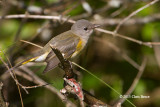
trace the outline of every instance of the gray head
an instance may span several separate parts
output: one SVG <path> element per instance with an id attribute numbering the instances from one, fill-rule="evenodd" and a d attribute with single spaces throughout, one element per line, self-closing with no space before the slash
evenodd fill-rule
<path id="1" fill-rule="evenodd" d="M 80 19 L 82 20 L 75 21 L 77 22 L 73 24 L 71 28 L 71 31 L 75 34 L 81 37 L 81 38 L 88 39 L 89 37 L 92 33 L 95 27 L 96 28 L 100 26 L 100 25 L 93 24 L 88 21 L 84 19 Z"/>

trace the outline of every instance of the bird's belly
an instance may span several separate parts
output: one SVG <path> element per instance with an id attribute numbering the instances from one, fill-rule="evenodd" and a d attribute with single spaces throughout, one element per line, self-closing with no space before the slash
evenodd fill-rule
<path id="1" fill-rule="evenodd" d="M 34 61 L 39 62 L 44 61 L 48 55 L 48 52 L 42 55 L 35 59 L 37 60 Z"/>

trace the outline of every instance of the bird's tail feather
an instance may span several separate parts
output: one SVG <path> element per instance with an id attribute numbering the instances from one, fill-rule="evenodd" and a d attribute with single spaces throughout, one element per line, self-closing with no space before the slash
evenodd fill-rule
<path id="1" fill-rule="evenodd" d="M 59 62 L 60 62 L 58 58 L 56 56 L 54 52 L 50 52 L 47 57 L 45 61 L 47 63 L 46 67 L 43 72 L 44 73 L 45 73 L 53 69 L 58 66 Z"/>
<path id="2" fill-rule="evenodd" d="M 58 58 L 56 57 L 54 57 L 48 61 L 46 61 L 47 63 L 46 67 L 43 72 L 44 73 L 45 73 L 53 69 L 58 66 L 59 62 L 60 62 Z"/>
<path id="3" fill-rule="evenodd" d="M 31 57 L 29 58 L 28 58 L 25 60 L 17 64 L 8 70 L 7 71 L 7 72 L 13 70 L 18 67 L 22 65 L 27 64 L 29 62 L 35 61 L 34 60 L 38 57 Z"/>

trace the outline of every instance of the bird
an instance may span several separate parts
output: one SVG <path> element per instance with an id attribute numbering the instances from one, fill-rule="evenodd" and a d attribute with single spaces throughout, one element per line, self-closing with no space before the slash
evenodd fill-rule
<path id="1" fill-rule="evenodd" d="M 52 50 L 50 46 L 51 46 L 57 49 L 61 52 L 65 59 L 73 58 L 79 54 L 84 48 L 88 42 L 89 39 L 94 29 L 99 27 L 101 25 L 95 24 L 93 24 L 89 22 L 90 21 L 83 19 L 81 19 L 77 21 L 71 26 L 71 29 L 54 37 L 41 49 L 37 52 L 33 54 L 32 55 L 21 62 L 15 65 L 14 67 L 10 68 L 10 70 L 14 70 L 16 68 L 20 66 L 28 63 L 29 62 L 46 62 L 47 64 L 43 72 L 44 73 L 45 73 L 53 69 L 58 66 L 59 62 L 60 62 L 56 55 L 55 54 Z"/>

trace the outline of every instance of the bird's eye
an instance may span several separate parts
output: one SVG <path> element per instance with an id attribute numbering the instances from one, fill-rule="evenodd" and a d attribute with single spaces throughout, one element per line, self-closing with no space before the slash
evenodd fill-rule
<path id="1" fill-rule="evenodd" d="M 86 27 L 84 27 L 84 30 L 87 31 L 89 29 Z"/>

